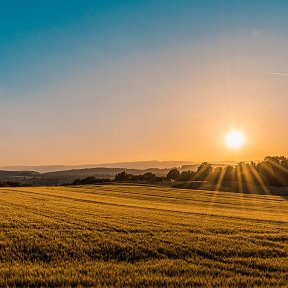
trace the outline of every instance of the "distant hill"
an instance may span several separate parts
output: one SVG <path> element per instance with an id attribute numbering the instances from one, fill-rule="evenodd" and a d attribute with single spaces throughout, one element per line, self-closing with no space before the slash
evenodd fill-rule
<path id="1" fill-rule="evenodd" d="M 0 170 L 0 178 L 18 177 L 30 177 L 39 176 L 40 174 L 39 172 L 31 171 L 8 171 Z"/>
<path id="2" fill-rule="evenodd" d="M 41 175 L 39 172 L 31 171 L 6 171 L 0 170 L 0 182 L 13 181 L 15 181 L 21 183 L 26 183 L 30 181 L 30 180 L 40 176 Z"/>
<path id="3" fill-rule="evenodd" d="M 189 170 L 196 171 L 200 164 L 200 163 L 188 161 L 145 161 L 141 162 L 127 162 L 104 164 L 97 164 L 73 166 L 58 165 L 48 166 L 18 166 L 2 167 L 7 170 L 0 170 L 0 182 L 11 181 L 15 181 L 29 185 L 59 185 L 73 182 L 77 178 L 85 178 L 93 175 L 96 178 L 108 178 L 113 179 L 116 174 L 124 171 L 129 174 L 136 175 L 142 174 L 150 172 L 158 176 L 166 176 L 170 169 L 176 167 L 180 172 Z M 236 164 L 231 162 L 224 164 L 223 162 L 219 163 L 213 163 L 213 167 L 220 166 L 231 165 Z M 13 171 L 18 169 L 18 171 Z"/>
<path id="4" fill-rule="evenodd" d="M 76 169 L 97 168 L 116 168 L 139 169 L 145 169 L 154 168 L 163 169 L 167 168 L 170 169 L 176 167 L 180 167 L 184 165 L 194 165 L 199 163 L 191 161 L 158 161 L 154 160 L 152 161 L 147 161 L 125 162 L 110 163 L 98 164 L 74 165 L 55 165 L 33 166 L 8 166 L 0 167 L 0 169 L 8 171 L 20 171 L 25 170 L 36 171 L 42 173 L 59 171 Z"/>
<path id="5" fill-rule="evenodd" d="M 58 185 L 65 184 L 69 183 L 73 181 L 77 178 L 85 178 L 90 176 L 94 176 L 96 178 L 107 178 L 114 179 L 115 175 L 123 171 L 125 171 L 130 174 L 137 175 L 145 173 L 150 172 L 158 176 L 166 176 L 169 170 L 170 169 L 160 169 L 158 168 L 140 169 L 114 168 L 98 167 L 96 168 L 72 169 L 68 170 L 64 170 L 42 173 L 31 171 L 0 171 L 0 182 L 11 181 L 15 181 L 19 182 L 23 184 L 34 185 Z"/>
<path id="6" fill-rule="evenodd" d="M 124 171 L 130 174 L 137 175 L 145 173 L 150 172 L 158 176 L 166 176 L 170 169 L 148 168 L 150 169 L 136 169 L 118 168 L 114 168 L 96 167 L 98 168 L 75 169 L 59 171 L 45 173 L 41 174 L 41 178 L 44 180 L 46 179 L 56 184 L 70 183 L 77 178 L 85 178 L 90 176 L 94 176 L 96 178 L 108 178 L 113 179 L 119 173 Z"/>

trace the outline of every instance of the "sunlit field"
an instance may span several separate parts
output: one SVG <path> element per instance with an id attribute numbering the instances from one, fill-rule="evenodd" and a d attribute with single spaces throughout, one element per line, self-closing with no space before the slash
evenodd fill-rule
<path id="1" fill-rule="evenodd" d="M 0 286 L 27 286 L 38 287 L 43 286 L 152 287 L 287 287 L 288 279 L 288 200 L 279 196 L 257 195 L 236 193 L 178 189 L 130 185 L 102 185 L 104 186 L 25 188 L 0 188 Z"/>

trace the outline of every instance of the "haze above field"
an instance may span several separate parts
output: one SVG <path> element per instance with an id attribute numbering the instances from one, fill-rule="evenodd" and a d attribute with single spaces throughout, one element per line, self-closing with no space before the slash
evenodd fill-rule
<path id="1" fill-rule="evenodd" d="M 0 170 L 11 171 L 36 171 L 42 173 L 49 172 L 66 170 L 73 169 L 98 168 L 116 168 L 139 169 L 147 169 L 151 168 L 162 169 L 168 169 L 176 167 L 181 167 L 187 165 L 193 165 L 197 166 L 201 163 L 190 161 L 140 161 L 138 162 L 128 162 L 110 163 L 98 164 L 76 165 L 70 165 L 72 166 L 64 165 L 54 165 L 32 166 L 6 166 L 0 167 Z M 216 165 L 228 164 L 232 165 L 237 163 L 236 162 L 230 161 L 220 161 L 212 164 Z"/>
<path id="2" fill-rule="evenodd" d="M 144 161 L 151 159 L 184 161 L 191 158 L 196 162 L 230 159 L 235 161 L 261 159 L 268 155 L 287 155 L 288 129 L 288 96 L 287 17 L 288 1 L 193 1 L 189 0 L 93 1 L 32 1 L 13 0 L 0 2 L 0 125 L 1 139 L 0 144 L 1 166 L 59 164 L 77 166 L 87 163 L 113 163 L 127 161 Z M 225 145 L 225 136 L 231 130 L 241 131 L 245 137 L 245 144 L 238 149 L 231 149 Z"/>
<path id="3" fill-rule="evenodd" d="M 139 162 L 128 162 L 110 163 L 98 164 L 76 165 L 69 166 L 67 165 L 61 165 L 27 166 L 8 166 L 0 167 L 0 169 L 10 171 L 20 171 L 27 170 L 41 172 L 48 172 L 64 170 L 73 169 L 78 169 L 102 167 L 107 168 L 122 168 L 137 169 L 160 168 L 168 168 L 179 167 L 185 165 L 194 164 L 198 164 L 191 161 L 141 161 Z"/>

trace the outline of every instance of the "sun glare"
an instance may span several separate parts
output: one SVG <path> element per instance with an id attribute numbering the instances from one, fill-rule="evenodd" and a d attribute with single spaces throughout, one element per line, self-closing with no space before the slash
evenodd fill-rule
<path id="1" fill-rule="evenodd" d="M 244 137 L 242 133 L 238 131 L 230 131 L 225 137 L 225 141 L 226 145 L 230 148 L 237 149 L 241 147 L 244 143 Z"/>

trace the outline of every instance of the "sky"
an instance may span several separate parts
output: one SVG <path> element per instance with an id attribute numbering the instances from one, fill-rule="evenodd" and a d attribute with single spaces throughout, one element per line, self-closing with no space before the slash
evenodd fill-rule
<path id="1" fill-rule="evenodd" d="M 262 159 L 268 155 L 287 155 L 288 123 L 288 51 L 288 2 L 284 0 L 269 1 L 201 0 L 102 0 L 37 1 L 33 0 L 0 0 L 0 165 L 44 165 L 63 164 L 67 165 L 129 161 L 163 160 L 216 161 L 224 160 L 245 161 Z M 225 145 L 225 135 L 232 130 L 241 131 L 245 138 L 245 145 L 239 149 L 231 149 Z"/>

